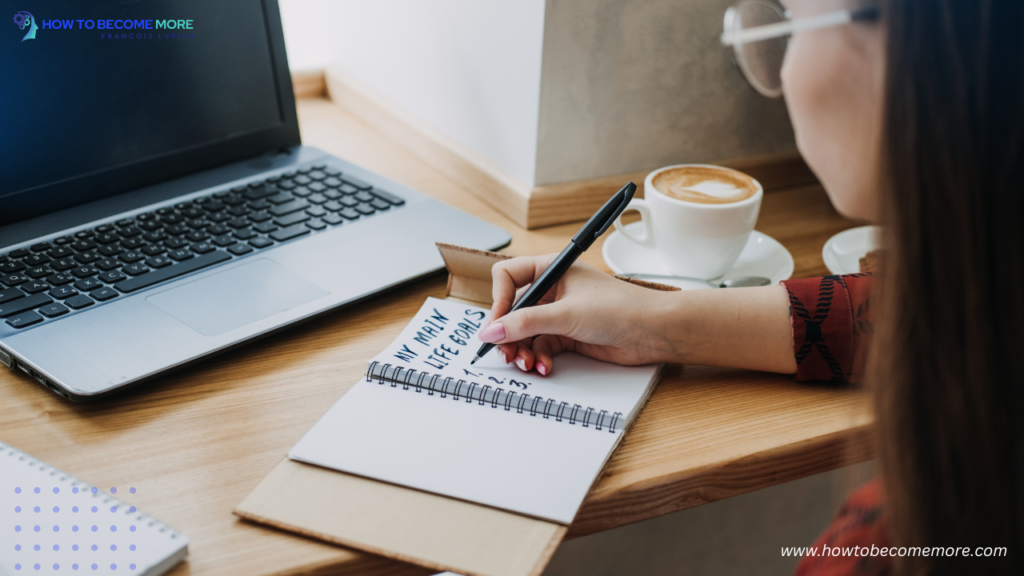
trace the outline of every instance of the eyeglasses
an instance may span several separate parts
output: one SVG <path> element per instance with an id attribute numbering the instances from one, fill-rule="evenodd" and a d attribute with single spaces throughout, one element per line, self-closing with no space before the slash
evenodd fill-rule
<path id="1" fill-rule="evenodd" d="M 858 21 L 872 21 L 878 19 L 879 11 L 878 7 L 867 7 L 851 10 L 834 11 L 806 18 L 791 19 L 790 14 L 777 4 L 763 0 L 743 0 L 738 4 L 730 8 L 725 12 L 721 41 L 723 45 L 731 47 L 735 61 L 746 79 L 755 90 L 768 97 L 778 97 L 782 95 L 781 71 L 789 37 L 796 32 L 831 27 Z"/>

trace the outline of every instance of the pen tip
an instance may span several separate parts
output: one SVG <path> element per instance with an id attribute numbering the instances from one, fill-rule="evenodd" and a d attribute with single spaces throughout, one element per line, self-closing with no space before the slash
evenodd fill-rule
<path id="1" fill-rule="evenodd" d="M 471 362 L 471 365 L 474 365 L 476 361 L 480 359 L 480 356 L 476 356 Z"/>

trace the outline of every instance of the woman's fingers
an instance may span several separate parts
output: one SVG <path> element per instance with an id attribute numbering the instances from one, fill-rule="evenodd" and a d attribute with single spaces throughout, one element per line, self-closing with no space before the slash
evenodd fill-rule
<path id="1" fill-rule="evenodd" d="M 517 342 L 523 339 L 543 334 L 567 335 L 575 323 L 570 307 L 560 302 L 520 309 L 492 322 L 478 334 L 482 342 L 502 343 Z"/>
<path id="2" fill-rule="evenodd" d="M 567 350 L 567 338 L 560 337 L 552 335 L 543 335 L 534 339 L 532 347 L 536 370 L 542 375 L 549 375 L 553 369 L 553 356 Z"/>
<path id="3" fill-rule="evenodd" d="M 492 268 L 492 277 L 493 281 L 492 290 L 493 303 L 492 308 L 492 321 L 502 317 L 512 308 L 518 289 L 531 283 L 547 268 L 557 255 L 551 254 L 543 256 L 515 258 L 497 263 Z"/>
<path id="4" fill-rule="evenodd" d="M 535 368 L 542 375 L 549 375 L 553 369 L 553 357 L 558 354 L 568 349 L 567 344 L 571 340 L 551 335 L 543 335 L 533 339 L 532 346 L 529 339 L 505 346 L 515 346 L 514 363 L 519 369 L 527 372 Z"/>
<path id="5" fill-rule="evenodd" d="M 502 356 L 503 361 L 507 364 L 513 362 L 515 358 L 518 347 L 517 343 L 509 343 L 498 345 L 499 352 Z"/>
<path id="6" fill-rule="evenodd" d="M 535 356 L 529 345 L 522 342 L 517 343 L 517 349 L 515 359 L 516 366 L 522 371 L 527 372 L 533 369 L 535 362 Z"/>

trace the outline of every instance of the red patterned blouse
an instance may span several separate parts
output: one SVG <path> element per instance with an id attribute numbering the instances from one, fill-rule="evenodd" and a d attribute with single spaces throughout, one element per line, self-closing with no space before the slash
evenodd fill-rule
<path id="1" fill-rule="evenodd" d="M 828 276 L 817 278 L 788 280 L 781 282 L 789 292 L 794 351 L 798 368 L 796 375 L 797 381 L 825 381 L 838 384 L 860 382 L 865 370 L 867 350 L 873 330 L 873 315 L 871 297 L 874 278 L 871 272 Z M 833 522 L 799 563 L 794 576 L 883 576 L 892 572 L 891 558 L 870 554 L 872 545 L 879 548 L 888 546 L 880 486 L 877 480 L 858 489 L 840 510 Z"/>
<path id="2" fill-rule="evenodd" d="M 796 375 L 797 381 L 828 381 L 836 383 L 859 382 L 864 373 L 867 349 L 873 329 L 873 313 L 871 309 L 871 297 L 874 275 L 870 272 L 854 274 L 825 276 L 818 278 L 788 280 L 781 282 L 789 292 L 794 349 L 798 368 Z"/>

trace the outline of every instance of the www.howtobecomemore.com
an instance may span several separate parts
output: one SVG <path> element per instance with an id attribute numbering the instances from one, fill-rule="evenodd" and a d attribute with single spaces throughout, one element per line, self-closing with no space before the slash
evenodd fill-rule
<path id="1" fill-rule="evenodd" d="M 812 557 L 817 556 L 888 557 L 1007 557 L 1007 547 L 978 547 L 974 548 L 966 547 L 879 547 L 875 545 L 867 546 L 833 547 L 823 545 L 819 547 L 781 547 L 781 553 L 782 557 Z"/>

